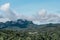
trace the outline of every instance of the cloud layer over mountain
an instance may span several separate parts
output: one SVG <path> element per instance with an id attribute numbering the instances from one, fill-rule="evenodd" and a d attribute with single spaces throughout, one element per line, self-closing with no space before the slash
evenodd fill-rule
<path id="1" fill-rule="evenodd" d="M 34 24 L 35 22 L 39 24 L 44 23 L 42 24 L 47 23 L 60 23 L 60 14 L 54 13 L 46 13 L 48 12 L 44 9 L 43 9 L 35 15 L 35 19 Z"/>
<path id="2" fill-rule="evenodd" d="M 3 22 L 2 20 L 5 20 L 3 21 L 7 20 L 5 21 L 10 20 L 14 20 L 12 21 L 19 19 L 24 19 L 28 20 L 33 21 L 34 24 L 38 24 L 51 23 L 60 23 L 60 19 L 58 18 L 60 18 L 60 14 L 52 13 L 48 13 L 47 10 L 43 9 L 41 10 L 37 13 L 36 14 L 35 16 L 26 16 L 19 13 L 20 14 L 18 14 L 11 9 L 10 8 L 10 3 L 6 3 L 0 6 L 0 10 L 1 10 L 5 13 L 5 17 L 2 17 L 2 19 L 0 17 L 0 21 Z"/>

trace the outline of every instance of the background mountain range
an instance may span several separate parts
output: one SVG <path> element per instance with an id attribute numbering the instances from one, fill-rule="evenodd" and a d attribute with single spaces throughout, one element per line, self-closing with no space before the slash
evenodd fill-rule
<path id="1" fill-rule="evenodd" d="M 20 19 L 16 20 L 18 21 L 6 21 L 5 23 L 1 22 L 0 23 L 0 29 L 5 29 L 10 30 L 8 29 L 13 30 L 28 30 L 26 29 L 30 30 L 28 29 L 33 30 L 31 29 L 36 30 L 37 30 L 40 29 L 38 30 L 43 29 L 53 29 L 51 28 L 55 29 L 53 28 L 60 28 L 59 25 L 60 27 L 60 24 L 59 23 L 53 24 L 54 23 L 45 24 L 37 25 L 35 24 L 31 21 Z"/>

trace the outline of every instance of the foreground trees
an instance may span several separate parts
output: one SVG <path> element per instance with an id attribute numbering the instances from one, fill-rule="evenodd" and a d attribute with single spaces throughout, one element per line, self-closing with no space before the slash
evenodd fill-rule
<path id="1" fill-rule="evenodd" d="M 45 32 L 41 31 L 43 32 L 37 31 L 32 31 L 34 32 L 28 31 L 18 31 L 6 30 L 0 30 L 0 40 L 60 40 L 60 32 L 59 31 L 55 32 L 57 31 L 43 31 Z"/>

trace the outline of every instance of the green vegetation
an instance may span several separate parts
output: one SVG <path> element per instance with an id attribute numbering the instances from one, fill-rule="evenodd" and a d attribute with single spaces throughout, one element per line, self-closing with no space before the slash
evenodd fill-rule
<path id="1" fill-rule="evenodd" d="M 51 24 L 38 25 L 33 24 L 31 21 L 23 20 L 19 19 L 19 20 L 16 21 L 18 22 L 10 21 L 5 22 L 7 23 L 0 22 L 0 40 L 60 40 L 60 24 L 56 23 L 58 24 L 54 24 L 50 23 Z"/>
<path id="2" fill-rule="evenodd" d="M 50 25 L 51 26 L 52 24 L 46 25 L 45 24 L 46 27 L 40 27 L 34 28 L 30 28 L 23 30 L 25 29 L 21 30 L 17 31 L 19 30 L 12 31 L 14 30 L 1 29 L 0 32 L 0 40 L 60 40 L 60 27 L 58 25 L 57 28 L 54 24 L 55 27 L 49 27 L 49 26 Z M 47 26 L 48 26 L 48 27 L 47 27 Z"/>

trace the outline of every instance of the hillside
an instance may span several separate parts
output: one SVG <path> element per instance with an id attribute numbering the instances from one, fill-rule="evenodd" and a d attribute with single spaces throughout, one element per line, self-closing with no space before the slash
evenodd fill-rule
<path id="1" fill-rule="evenodd" d="M 8 30 L 6 29 L 10 30 L 8 29 L 13 30 L 11 29 L 16 30 L 30 30 L 28 29 L 33 30 L 33 29 L 36 30 L 47 30 L 56 29 L 57 27 L 57 31 L 60 27 L 60 24 L 58 23 L 53 24 L 53 23 L 46 24 L 38 25 L 35 24 L 31 21 L 20 19 L 16 20 L 18 21 L 8 21 L 4 23 L 2 22 L 0 22 L 0 29 L 4 29 Z"/>
<path id="2" fill-rule="evenodd" d="M 22 20 L 23 19 L 19 19 L 16 21 L 8 21 L 4 23 L 2 22 L 0 22 L 0 40 L 60 40 L 60 24 L 58 23 L 54 24 L 52 23 L 39 25 L 33 24 L 32 21 Z"/>

